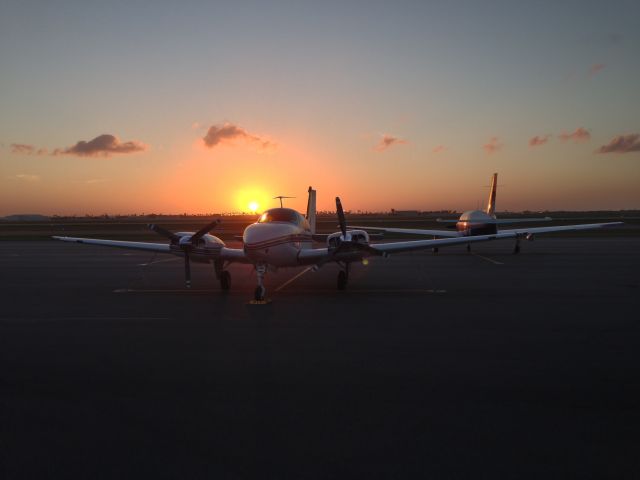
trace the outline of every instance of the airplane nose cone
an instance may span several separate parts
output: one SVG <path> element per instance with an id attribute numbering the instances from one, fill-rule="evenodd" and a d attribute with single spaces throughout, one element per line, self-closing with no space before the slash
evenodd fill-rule
<path id="1" fill-rule="evenodd" d="M 273 223 L 269 224 L 253 224 L 248 226 L 245 230 L 243 234 L 244 249 L 247 255 L 257 261 L 264 261 L 266 257 L 272 249 L 291 241 L 292 235 L 296 234 L 296 227 L 286 223 Z"/>
<path id="2" fill-rule="evenodd" d="M 244 230 L 243 237 L 243 242 L 246 248 L 248 246 L 250 247 L 260 243 L 265 240 L 265 232 L 261 230 L 260 225 L 254 224 L 249 226 Z"/>

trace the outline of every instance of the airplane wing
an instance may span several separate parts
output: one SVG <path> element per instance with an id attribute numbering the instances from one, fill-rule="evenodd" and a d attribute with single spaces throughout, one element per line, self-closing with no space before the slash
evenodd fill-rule
<path id="1" fill-rule="evenodd" d="M 443 237 L 452 238 L 456 238 L 461 236 L 459 232 L 455 231 L 438 230 L 418 229 L 391 228 L 381 227 L 357 226 L 350 226 L 349 229 L 357 229 L 368 230 L 381 231 L 387 233 L 397 233 L 406 234 L 425 235 Z"/>
<path id="2" fill-rule="evenodd" d="M 158 253 L 176 254 L 181 255 L 180 252 L 172 252 L 169 244 L 162 244 L 147 242 L 139 242 L 83 238 L 59 236 L 53 236 L 54 239 L 69 242 L 129 249 L 147 251 Z M 216 249 L 208 249 L 210 253 L 213 250 L 213 257 L 225 261 L 243 263 L 251 263 L 248 259 L 243 249 L 225 247 L 221 247 L 215 254 Z"/>
<path id="3" fill-rule="evenodd" d="M 252 263 L 246 255 L 245 251 L 243 249 L 224 247 L 220 248 L 219 259 L 230 262 L 245 263 Z"/>
<path id="4" fill-rule="evenodd" d="M 511 238 L 514 236 L 521 235 L 567 231 L 574 231 L 604 228 L 623 224 L 623 222 L 607 222 L 609 223 L 569 225 L 545 227 L 535 227 L 511 229 L 500 229 L 498 233 L 501 238 Z M 411 229 L 374 227 L 352 227 L 366 230 L 369 229 L 393 233 L 402 233 L 419 235 L 447 237 L 452 238 L 471 238 L 468 236 L 464 236 L 457 232 L 451 232 L 439 230 Z M 504 223 L 517 223 L 531 220 L 524 220 L 514 219 L 508 220 Z M 551 220 L 550 216 L 543 219 L 534 219 L 537 221 L 546 221 Z"/>
<path id="5" fill-rule="evenodd" d="M 596 229 L 604 228 L 621 225 L 624 223 L 622 222 L 610 222 L 606 223 L 586 224 L 541 227 L 511 229 L 499 230 L 499 235 L 506 234 L 521 235 L 567 231 L 574 231 Z"/>
<path id="6" fill-rule="evenodd" d="M 333 256 L 331 252 L 328 248 L 309 249 L 301 250 L 298 256 L 298 260 L 300 264 L 316 264 L 320 262 L 333 261 L 354 261 L 373 254 L 385 255 L 432 248 L 437 248 L 455 245 L 465 245 L 471 243 L 484 242 L 504 238 L 512 238 L 518 235 L 509 233 L 504 235 L 500 234 L 466 237 L 420 240 L 400 242 L 378 243 L 368 244 L 372 252 L 354 251 L 343 252 Z"/>
<path id="7" fill-rule="evenodd" d="M 58 236 L 54 236 L 51 238 L 58 240 L 85 244 L 106 246 L 155 252 L 160 253 L 171 253 L 170 248 L 168 244 L 162 244 L 147 242 L 139 242 L 125 241 L 109 240 Z"/>
<path id="8" fill-rule="evenodd" d="M 472 243 L 483 242 L 506 238 L 513 238 L 517 234 L 505 234 L 500 233 L 496 234 L 460 237 L 456 238 L 447 238 L 431 240 L 420 240 L 400 242 L 380 243 L 370 244 L 373 249 L 386 254 L 398 253 L 418 250 L 456 245 L 464 245 Z"/>

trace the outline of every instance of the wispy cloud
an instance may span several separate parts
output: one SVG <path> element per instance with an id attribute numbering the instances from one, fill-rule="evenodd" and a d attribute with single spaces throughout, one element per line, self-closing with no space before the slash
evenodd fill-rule
<path id="1" fill-rule="evenodd" d="M 575 142 L 583 142 L 588 141 L 591 137 L 590 132 L 582 127 L 578 127 L 574 132 L 568 133 L 564 132 L 558 135 L 561 140 L 566 142 L 567 141 L 572 140 Z"/>
<path id="2" fill-rule="evenodd" d="M 258 151 L 272 151 L 277 148 L 277 144 L 264 137 L 252 134 L 240 126 L 230 123 L 226 123 L 221 126 L 214 125 L 209 128 L 206 134 L 202 139 L 206 147 L 213 148 L 222 144 L 233 144 L 239 142 L 247 144 L 258 149 Z"/>
<path id="3" fill-rule="evenodd" d="M 39 175 L 20 173 L 22 174 L 17 174 L 9 177 L 9 178 L 18 180 L 31 183 L 37 182 L 41 179 Z"/>
<path id="4" fill-rule="evenodd" d="M 546 134 L 548 135 L 537 136 L 539 135 L 533 136 L 535 137 L 530 138 L 529 142 L 528 142 L 530 147 L 540 146 L 545 144 L 549 141 L 550 135 Z"/>
<path id="5" fill-rule="evenodd" d="M 378 143 L 374 148 L 375 150 L 379 151 L 383 151 L 391 147 L 396 145 L 407 144 L 408 142 L 407 140 L 388 134 L 384 134 Z"/>
<path id="6" fill-rule="evenodd" d="M 604 69 L 606 65 L 604 64 L 598 63 L 591 65 L 591 66 L 588 71 L 588 76 L 590 77 L 595 75 Z"/>
<path id="7" fill-rule="evenodd" d="M 106 157 L 115 154 L 126 154 L 139 152 L 147 150 L 148 146 L 141 142 L 136 140 L 121 142 L 116 136 L 109 134 L 102 134 L 89 141 L 79 141 L 74 145 L 70 147 L 59 149 L 55 149 L 52 154 L 55 155 L 72 155 L 86 157 L 92 157 L 99 156 Z"/>
<path id="8" fill-rule="evenodd" d="M 502 149 L 503 145 L 499 140 L 498 137 L 493 136 L 495 137 L 491 137 L 487 143 L 483 145 L 482 149 L 483 148 L 487 154 L 492 154 Z"/>
<path id="9" fill-rule="evenodd" d="M 31 155 L 43 155 L 47 153 L 46 149 L 41 148 L 39 149 L 32 145 L 26 144 L 22 144 L 14 143 L 10 145 L 12 154 Z"/>
<path id="10" fill-rule="evenodd" d="M 602 146 L 595 151 L 598 153 L 617 153 L 621 154 L 623 153 L 640 152 L 640 134 L 628 134 L 624 135 L 619 135 L 615 137 L 607 144 Z"/>
<path id="11" fill-rule="evenodd" d="M 443 145 L 438 145 L 432 149 L 432 152 L 438 154 L 436 153 L 440 153 L 446 150 L 446 147 Z"/>

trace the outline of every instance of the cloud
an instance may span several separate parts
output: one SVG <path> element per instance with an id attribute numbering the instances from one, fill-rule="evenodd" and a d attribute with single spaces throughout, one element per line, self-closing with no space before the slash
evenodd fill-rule
<path id="1" fill-rule="evenodd" d="M 623 153 L 640 152 L 640 134 L 628 134 L 624 135 L 619 135 L 615 137 L 607 144 L 602 146 L 596 150 L 596 153 Z"/>
<path id="2" fill-rule="evenodd" d="M 387 134 L 384 134 L 377 145 L 373 148 L 378 151 L 383 151 L 392 146 L 396 145 L 407 144 L 408 142 L 407 140 Z"/>
<path id="3" fill-rule="evenodd" d="M 47 153 L 46 149 L 41 149 L 43 148 L 37 149 L 34 145 L 12 143 L 11 146 L 11 152 L 15 154 L 28 155 L 43 155 Z"/>
<path id="4" fill-rule="evenodd" d="M 593 76 L 598 73 L 604 69 L 606 65 L 605 64 L 597 63 L 598 64 L 594 64 L 589 68 L 588 72 L 588 76 Z"/>
<path id="5" fill-rule="evenodd" d="M 548 135 L 541 136 L 537 136 L 537 135 L 533 137 L 529 140 L 529 146 L 532 147 L 539 146 L 544 144 L 548 142 L 550 135 L 546 134 Z"/>
<path id="6" fill-rule="evenodd" d="M 573 140 L 575 142 L 581 142 L 588 141 L 591 137 L 590 132 L 582 127 L 578 127 L 574 132 L 570 133 L 564 132 L 557 136 L 563 141 Z"/>
<path id="7" fill-rule="evenodd" d="M 277 144 L 263 137 L 249 133 L 243 128 L 230 123 L 226 123 L 221 126 L 211 126 L 204 137 L 202 138 L 206 147 L 213 148 L 221 144 L 229 144 L 238 141 L 246 143 L 252 146 L 257 147 L 259 151 L 270 151 L 277 148 Z"/>
<path id="8" fill-rule="evenodd" d="M 31 183 L 40 181 L 40 177 L 39 175 L 27 174 L 21 173 L 23 174 L 17 174 L 13 176 L 9 177 L 15 179 Z"/>
<path id="9" fill-rule="evenodd" d="M 488 155 L 496 152 L 502 148 L 503 144 L 500 143 L 498 138 L 496 137 L 491 137 L 488 143 L 487 143 L 482 147 Z"/>
<path id="10" fill-rule="evenodd" d="M 112 154 L 126 154 L 144 151 L 149 147 L 143 143 L 136 140 L 124 142 L 121 142 L 116 136 L 108 134 L 102 134 L 89 141 L 79 141 L 73 146 L 62 149 L 55 149 L 52 154 L 55 155 L 72 155 L 89 157 L 92 156 L 102 156 L 106 157 Z"/>
<path id="11" fill-rule="evenodd" d="M 435 153 L 440 153 L 446 150 L 446 147 L 443 145 L 439 145 L 434 148 L 433 148 L 432 152 Z"/>

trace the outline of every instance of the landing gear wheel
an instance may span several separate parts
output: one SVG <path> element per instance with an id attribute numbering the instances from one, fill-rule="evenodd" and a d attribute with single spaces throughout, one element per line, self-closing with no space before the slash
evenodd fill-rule
<path id="1" fill-rule="evenodd" d="M 220 281 L 221 289 L 225 291 L 229 290 L 231 286 L 231 277 L 230 273 L 226 270 L 225 270 L 221 272 L 220 277 Z"/>
<path id="2" fill-rule="evenodd" d="M 517 243 L 514 248 L 513 254 L 518 254 L 520 251 L 520 247 Z"/>
<path id="3" fill-rule="evenodd" d="M 438 247 L 434 247 L 433 249 L 432 247 L 432 251 L 433 255 L 437 255 L 438 253 Z"/>
<path id="4" fill-rule="evenodd" d="M 337 282 L 337 286 L 338 290 L 344 290 L 346 287 L 348 278 L 346 272 L 342 270 L 338 272 Z"/>
<path id="5" fill-rule="evenodd" d="M 254 298 L 256 302 L 263 302 L 265 299 L 265 288 L 262 286 L 257 286 L 254 293 Z"/>
<path id="6" fill-rule="evenodd" d="M 471 250 L 471 245 L 469 244 L 468 243 L 466 248 L 468 253 L 469 252 L 470 254 Z"/>

